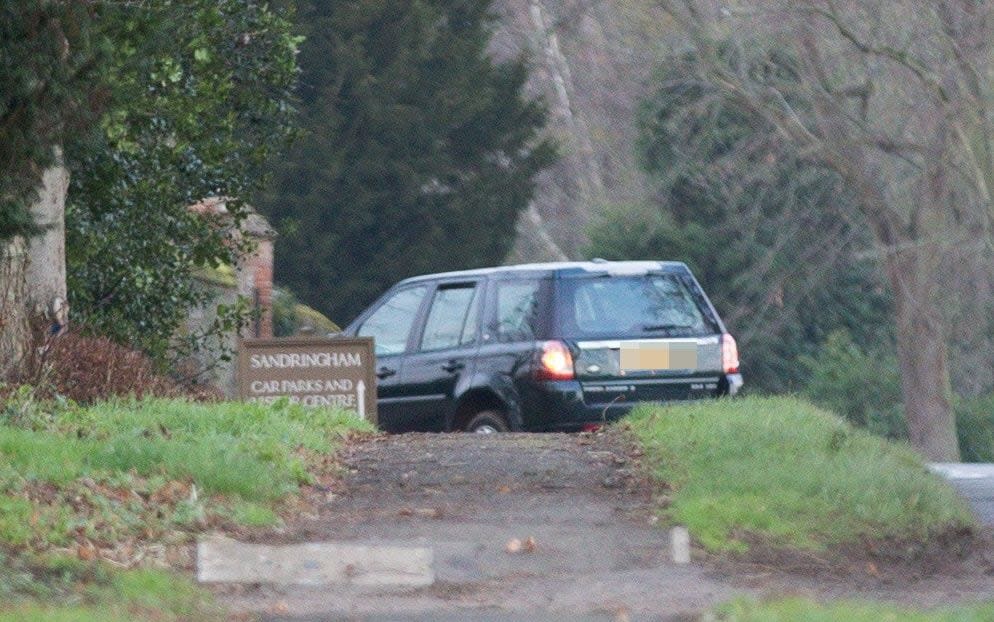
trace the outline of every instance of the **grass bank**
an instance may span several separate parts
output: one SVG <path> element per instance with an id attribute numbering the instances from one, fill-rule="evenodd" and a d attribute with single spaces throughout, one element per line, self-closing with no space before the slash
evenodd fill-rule
<path id="1" fill-rule="evenodd" d="M 165 618 L 190 619 L 185 610 L 208 611 L 200 605 L 203 595 L 185 579 L 160 571 L 123 569 L 153 565 L 169 567 L 189 565 L 187 544 L 204 529 L 263 526 L 278 523 L 280 512 L 291 508 L 301 487 L 335 467 L 330 458 L 338 443 L 350 433 L 372 431 L 371 427 L 343 411 L 307 409 L 289 404 L 198 403 L 159 399 L 109 401 L 84 408 L 70 403 L 36 402 L 26 390 L 0 404 L 0 619 L 118 619 L 128 619 L 128 608 L 162 611 Z M 38 603 L 76 603 L 71 610 L 53 609 Z"/>
<path id="2" fill-rule="evenodd" d="M 919 622 L 988 622 L 994 618 L 994 604 L 989 604 L 940 608 L 932 610 L 921 610 L 887 604 L 858 602 L 842 602 L 823 604 L 800 598 L 765 601 L 740 600 L 719 607 L 710 618 L 722 622 L 840 622 L 878 622 L 882 621 Z"/>
<path id="3" fill-rule="evenodd" d="M 102 562 L 88 562 L 69 556 L 47 555 L 30 559 L 1 560 L 8 562 L 0 572 L 0 622 L 90 622 L 121 622 L 141 619 L 167 622 L 183 620 L 198 621 L 225 620 L 225 613 L 213 600 L 211 594 L 195 585 L 191 579 L 166 570 L 148 569 L 121 570 Z"/>
<path id="4" fill-rule="evenodd" d="M 974 525 L 969 509 L 948 484 L 929 472 L 913 450 L 854 428 L 840 418 L 797 398 L 749 398 L 638 408 L 625 421 L 644 450 L 654 477 L 670 490 L 662 501 L 668 519 L 685 525 L 708 550 L 744 552 L 756 536 L 770 545 L 819 551 L 831 545 L 858 544 L 868 539 L 923 542 L 936 533 Z"/>

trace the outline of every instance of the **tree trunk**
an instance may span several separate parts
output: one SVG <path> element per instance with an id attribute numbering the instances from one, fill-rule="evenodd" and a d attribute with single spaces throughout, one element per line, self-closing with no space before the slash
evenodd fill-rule
<path id="1" fill-rule="evenodd" d="M 0 246 L 0 378 L 22 378 L 30 366 L 30 355 L 37 339 L 60 331 L 67 321 L 64 214 L 69 172 L 62 164 L 61 150 L 57 149 L 56 158 L 57 164 L 44 173 L 38 199 L 31 210 L 34 221 L 45 230 L 30 239 L 16 238 Z"/>
<path id="2" fill-rule="evenodd" d="M 884 267 L 893 292 L 898 361 L 901 376 L 903 401 L 910 442 L 927 460 L 937 462 L 958 462 L 960 455 L 951 399 L 946 321 L 939 304 L 941 281 L 942 240 L 937 235 L 944 227 L 944 207 L 941 178 L 929 176 L 916 211 L 908 221 L 889 206 L 884 191 L 879 182 L 884 176 L 862 150 L 851 149 L 848 158 L 838 157 L 832 163 L 853 185 L 861 199 L 863 211 L 878 243 L 884 247 Z"/>
<path id="3" fill-rule="evenodd" d="M 57 165 L 47 170 L 43 177 L 43 183 L 39 198 L 31 210 L 35 223 L 43 227 L 44 231 L 28 240 L 28 261 L 25 270 L 25 280 L 28 288 L 27 299 L 29 312 L 36 317 L 45 317 L 49 324 L 64 324 L 66 311 L 65 204 L 69 181 L 68 171 L 62 164 L 61 150 L 57 149 L 56 156 Z"/>
<path id="4" fill-rule="evenodd" d="M 910 441 L 930 462 L 957 462 L 960 456 L 951 401 L 947 342 L 944 319 L 937 305 L 938 275 L 930 250 L 910 243 L 906 247 L 893 250 L 887 255 L 886 268 L 894 293 L 898 356 L 902 380 L 902 388 Z"/>
<path id="5" fill-rule="evenodd" d="M 24 275 L 26 260 L 27 244 L 23 238 L 17 237 L 8 242 L 0 244 L 0 382 L 12 376 L 17 365 L 23 360 L 30 337 L 25 306 Z"/>

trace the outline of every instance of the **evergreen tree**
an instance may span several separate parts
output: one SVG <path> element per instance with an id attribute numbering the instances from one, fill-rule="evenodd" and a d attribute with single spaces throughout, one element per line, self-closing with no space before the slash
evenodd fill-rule
<path id="1" fill-rule="evenodd" d="M 0 243 L 17 235 L 34 233 L 36 229 L 29 211 L 41 182 L 42 173 L 53 161 L 54 147 L 61 145 L 67 133 L 77 129 L 80 122 L 87 118 L 88 107 L 84 105 L 90 77 L 99 48 L 94 42 L 90 4 L 82 0 L 69 0 L 62 2 L 39 2 L 35 0 L 5 0 L 0 12 L 0 171 Z"/>
<path id="2" fill-rule="evenodd" d="M 536 137 L 545 120 L 544 107 L 521 96 L 527 69 L 522 61 L 496 65 L 486 52 L 490 37 L 489 0 L 303 0 L 297 17 L 307 39 L 302 47 L 302 111 L 307 135 L 278 173 L 277 182 L 260 203 L 282 234 L 276 245 L 277 278 L 294 289 L 303 300 L 343 324 L 397 279 L 415 274 L 499 263 L 511 246 L 516 218 L 533 193 L 533 176 L 553 159 L 553 147 Z"/>

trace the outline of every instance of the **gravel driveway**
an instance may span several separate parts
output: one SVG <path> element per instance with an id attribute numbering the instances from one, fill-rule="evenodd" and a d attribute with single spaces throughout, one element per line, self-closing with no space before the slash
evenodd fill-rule
<path id="1" fill-rule="evenodd" d="M 647 506 L 651 492 L 633 474 L 625 450 L 603 436 L 548 434 L 453 435 L 405 435 L 384 437 L 355 445 L 342 457 L 349 472 L 340 486 L 327 494 L 316 515 L 294 523 L 286 533 L 264 538 L 268 542 L 330 541 L 388 545 L 427 546 L 434 549 L 436 584 L 428 588 L 403 591 L 262 586 L 230 591 L 223 600 L 237 610 L 265 611 L 273 618 L 402 620 L 437 619 L 501 620 L 552 619 L 684 619 L 741 591 L 707 578 L 700 567 L 671 564 L 667 531 L 656 527 Z"/>
<path id="2" fill-rule="evenodd" d="M 254 535 L 254 541 L 267 544 L 322 542 L 350 545 L 429 548 L 434 555 L 434 584 L 419 588 L 332 586 L 315 587 L 261 584 L 215 587 L 221 601 L 235 612 L 261 613 L 264 620 L 696 620 L 705 609 L 740 595 L 797 594 L 828 598 L 872 598 L 924 605 L 994 598 L 994 579 L 983 574 L 934 577 L 905 584 L 879 581 L 861 573 L 848 578 L 788 575 L 775 568 L 718 564 L 698 559 L 685 566 L 671 563 L 667 530 L 657 526 L 649 509 L 653 493 L 631 462 L 630 451 L 615 435 L 511 434 L 410 434 L 372 438 L 351 444 L 340 458 L 347 472 L 333 486 L 314 490 L 312 507 L 281 530 Z"/>

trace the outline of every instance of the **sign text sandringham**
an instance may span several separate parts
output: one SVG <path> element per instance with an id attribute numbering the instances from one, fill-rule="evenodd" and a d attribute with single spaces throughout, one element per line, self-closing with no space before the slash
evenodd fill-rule
<path id="1" fill-rule="evenodd" d="M 304 339 L 285 338 L 281 339 L 247 339 L 242 341 L 239 350 L 239 398 L 252 402 L 271 402 L 285 396 L 292 402 L 310 406 L 337 407 L 352 410 L 375 425 L 377 421 L 373 347 L 372 338 L 356 338 Z"/>

